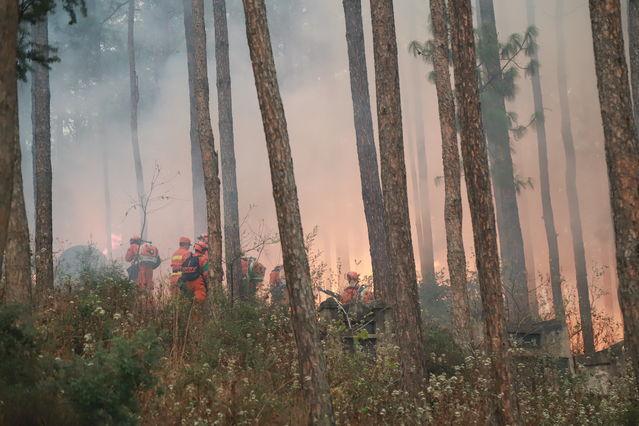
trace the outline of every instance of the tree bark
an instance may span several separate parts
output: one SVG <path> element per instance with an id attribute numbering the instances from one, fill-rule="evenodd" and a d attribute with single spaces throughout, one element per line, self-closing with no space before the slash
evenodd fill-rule
<path id="1" fill-rule="evenodd" d="M 333 411 L 324 358 L 320 344 L 308 259 L 306 254 L 292 159 L 285 115 L 278 85 L 268 26 L 264 0 L 243 0 L 247 37 L 268 152 L 275 203 L 292 317 L 292 325 L 297 345 L 300 370 L 300 380 L 305 392 L 306 402 L 309 408 L 309 423 L 327 425 L 334 424 Z"/>
<path id="2" fill-rule="evenodd" d="M 529 317 L 528 295 L 524 248 L 516 192 L 508 122 L 504 94 L 500 92 L 499 86 L 503 78 L 499 50 L 493 0 L 479 0 L 481 37 L 485 51 L 484 66 L 487 72 L 487 81 L 491 81 L 482 94 L 482 111 L 488 145 L 491 176 L 495 199 L 496 217 L 498 227 L 499 247 L 502 261 L 501 268 L 507 298 L 508 318 L 510 323 L 515 325 Z"/>
<path id="3" fill-rule="evenodd" d="M 31 302 L 31 255 L 27 215 L 25 205 L 23 189 L 21 148 L 19 135 L 18 114 L 16 109 L 15 119 L 16 130 L 14 151 L 15 155 L 12 205 L 6 251 L 6 263 L 4 271 L 4 288 L 2 300 L 6 303 L 19 303 L 26 304 Z"/>
<path id="4" fill-rule="evenodd" d="M 375 285 L 375 294 L 377 299 L 385 301 L 387 297 L 387 290 L 392 279 L 389 266 L 388 241 L 385 226 L 384 209 L 374 136 L 370 102 L 361 6 L 361 0 L 343 0 L 345 18 L 351 92 L 353 105 L 355 131 L 363 201 L 368 233 L 369 246 Z"/>
<path id="5" fill-rule="evenodd" d="M 433 59 L 442 144 L 442 152 L 445 192 L 445 202 L 444 209 L 447 251 L 447 261 L 453 298 L 452 305 L 453 329 L 459 343 L 466 345 L 472 342 L 472 338 L 468 295 L 467 288 L 466 261 L 462 230 L 463 218 L 461 187 L 461 165 L 458 147 L 456 124 L 454 94 L 451 85 L 449 63 L 449 39 L 446 16 L 446 5 L 445 0 L 430 0 L 430 7 L 434 42 Z"/>
<path id="6" fill-rule="evenodd" d="M 14 149 L 16 129 L 15 116 L 18 104 L 17 93 L 17 44 L 18 22 L 18 2 L 14 0 L 0 0 L 0 46 L 0 152 L 4 153 L 0 157 L 0 272 L 2 270 L 7 240 L 9 220 L 11 215 L 14 168 Z"/>
<path id="7" fill-rule="evenodd" d="M 549 254 L 549 266 L 553 308 L 556 319 L 563 322 L 565 318 L 565 310 L 561 287 L 561 278 L 559 252 L 550 188 L 550 182 L 548 160 L 548 153 L 543 100 L 539 70 L 531 78 L 534 105 L 536 117 L 536 125 L 538 160 L 540 181 L 539 186 L 546 238 Z M 529 27 L 535 25 L 535 19 L 534 0 L 527 0 L 527 14 Z M 538 55 L 535 50 L 531 59 L 538 61 Z"/>
<path id="8" fill-rule="evenodd" d="M 630 66 L 630 78 L 632 93 L 632 97 L 635 123 L 635 127 L 639 129 L 639 0 L 628 0 L 628 35 Z"/>
<path id="9" fill-rule="evenodd" d="M 215 148 L 209 108 L 209 87 L 207 69 L 206 34 L 204 19 L 204 9 L 203 0 L 183 0 L 185 32 L 187 40 L 187 55 L 189 71 L 189 96 L 195 99 L 195 114 L 191 116 L 191 121 L 195 121 L 202 159 L 201 166 L 203 170 L 206 199 L 206 210 L 209 250 L 210 278 L 214 288 L 221 287 L 223 274 L 222 265 L 222 243 L 220 197 L 220 185 L 218 165 L 218 156 Z"/>
<path id="10" fill-rule="evenodd" d="M 395 320 L 394 324 L 397 342 L 400 349 L 400 362 L 404 386 L 408 392 L 416 394 L 425 378 L 425 361 L 423 333 L 409 216 L 403 136 L 396 35 L 392 0 L 371 0 L 371 16 L 373 33 L 376 94 L 381 164 L 381 180 L 384 202 L 386 223 L 392 272 L 394 279 L 389 290 L 390 300 Z"/>
<path id="11" fill-rule="evenodd" d="M 207 232 L 206 207 L 206 197 L 204 183 L 204 172 L 202 166 L 202 154 L 198 137 L 198 130 L 196 117 L 197 113 L 196 98 L 193 96 L 189 96 L 190 118 L 191 164 L 192 180 L 193 217 L 194 221 L 194 234 L 198 236 Z M 188 21 L 188 27 L 186 31 L 187 63 L 191 64 L 195 63 L 193 43 L 192 24 L 192 16 L 189 8 L 189 13 L 183 18 Z M 195 80 L 195 66 L 188 66 L 188 73 L 189 83 Z"/>
<path id="12" fill-rule="evenodd" d="M 422 243 L 420 247 L 420 270 L 422 277 L 423 283 L 432 285 L 436 284 L 436 272 L 434 266 L 434 251 L 430 210 L 430 198 L 426 144 L 423 125 L 423 112 L 421 96 L 422 92 L 422 85 L 420 79 L 419 73 L 415 72 L 413 76 L 413 85 L 417 93 L 414 97 L 414 111 L 415 115 L 414 122 L 416 153 L 416 158 L 418 178 L 416 183 L 417 199 L 419 208 L 416 213 L 420 217 L 421 227 Z"/>
<path id="13" fill-rule="evenodd" d="M 482 127 L 478 83 L 476 71 L 476 58 L 471 5 L 470 0 L 452 0 L 448 3 L 451 26 L 454 73 L 459 123 L 461 130 L 461 148 L 472 221 L 477 267 L 483 311 L 485 319 L 486 349 L 492 360 L 492 369 L 494 382 L 492 415 L 496 424 L 503 425 L 519 424 L 516 399 L 512 384 L 508 339 L 506 333 L 503 295 L 501 283 L 493 201 L 491 190 L 487 149 Z"/>
<path id="14" fill-rule="evenodd" d="M 53 254 L 52 247 L 53 243 L 52 222 L 52 179 L 51 154 L 50 101 L 49 68 L 45 65 L 33 64 L 32 81 L 32 119 L 33 141 L 34 182 L 36 212 L 35 225 L 35 254 L 34 258 L 36 281 L 36 291 L 41 295 L 44 291 L 53 289 Z M 35 48 L 43 58 L 48 58 L 48 17 L 33 25 L 33 37 Z"/>
<path id="15" fill-rule="evenodd" d="M 631 357 L 637 383 L 639 388 L 639 144 L 632 112 L 630 94 L 621 25 L 621 17 L 619 0 L 589 0 L 598 90 L 603 124 L 615 237 L 617 269 L 619 280 L 619 298 L 625 326 L 625 345 L 628 349 Z"/>
<path id="16" fill-rule="evenodd" d="M 568 86 L 565 61 L 566 53 L 564 35 L 564 26 L 561 20 L 564 13 L 564 0 L 559 0 L 557 4 L 556 14 L 557 18 L 557 67 L 561 123 L 561 131 L 566 161 L 565 177 L 566 181 L 566 193 L 568 201 L 570 223 L 576 278 L 584 350 L 585 354 L 593 354 L 595 350 L 587 269 L 577 185 L 577 170 L 576 157 L 571 126 L 570 109 L 568 95 Z"/>
<path id="17" fill-rule="evenodd" d="M 217 89 L 220 139 L 220 146 L 224 208 L 224 234 L 227 284 L 231 300 L 241 294 L 239 290 L 242 282 L 240 229 L 239 222 L 238 196 L 234 139 L 232 99 L 228 31 L 225 0 L 213 0 L 213 6 L 215 37 L 215 46 Z"/>
<path id="18" fill-rule="evenodd" d="M 134 35 L 135 13 L 135 0 L 129 0 L 128 11 L 128 30 L 127 45 L 129 65 L 130 95 L 130 128 L 136 180 L 136 185 L 139 207 L 141 218 L 141 237 L 146 238 L 148 219 L 144 216 L 148 213 L 141 207 L 145 205 L 145 193 L 142 163 L 139 144 L 138 131 L 138 114 L 139 94 L 138 79 L 136 71 L 136 61 Z"/>

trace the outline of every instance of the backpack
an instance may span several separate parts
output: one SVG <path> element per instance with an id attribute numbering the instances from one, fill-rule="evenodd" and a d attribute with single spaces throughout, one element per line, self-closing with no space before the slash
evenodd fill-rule
<path id="1" fill-rule="evenodd" d="M 199 258 L 191 253 L 188 258 L 182 263 L 180 280 L 184 282 L 194 281 L 201 276 L 202 272 L 200 266 Z"/>
<path id="2" fill-rule="evenodd" d="M 140 263 L 150 268 L 155 269 L 160 266 L 161 262 L 158 252 L 157 248 L 149 244 L 145 244 L 142 248 L 139 258 Z"/>

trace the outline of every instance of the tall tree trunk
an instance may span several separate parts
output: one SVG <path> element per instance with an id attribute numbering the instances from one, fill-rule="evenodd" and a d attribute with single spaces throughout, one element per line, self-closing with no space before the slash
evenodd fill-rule
<path id="1" fill-rule="evenodd" d="M 36 290 L 39 294 L 54 287 L 52 247 L 53 243 L 52 222 L 52 179 L 51 154 L 50 101 L 49 68 L 44 65 L 34 64 L 32 76 L 32 120 L 33 138 L 34 184 L 36 212 L 35 229 L 35 254 L 34 258 L 36 281 Z M 37 51 L 44 58 L 48 58 L 48 17 L 33 25 L 33 38 Z"/>
<path id="2" fill-rule="evenodd" d="M 482 126 L 476 66 L 475 42 L 472 18 L 472 10 L 470 0 L 450 0 L 449 11 L 451 26 L 454 73 L 454 77 L 457 99 L 458 117 L 461 130 L 461 147 L 472 222 L 478 274 L 483 311 L 485 319 L 486 349 L 492 360 L 492 369 L 495 388 L 492 413 L 495 423 L 501 425 L 519 424 L 516 399 L 513 387 L 505 323 L 504 303 L 500 275 L 495 219 L 489 172 L 487 149 Z"/>
<path id="3" fill-rule="evenodd" d="M 619 280 L 619 298 L 625 326 L 625 344 L 630 353 L 637 383 L 639 388 L 639 146 L 632 109 L 623 41 L 619 0 L 589 0 L 598 90 L 603 124 L 615 237 L 616 257 Z"/>
<path id="4" fill-rule="evenodd" d="M 363 201 L 368 233 L 369 245 L 375 288 L 376 298 L 384 301 L 387 297 L 387 289 L 392 278 L 389 265 L 388 242 L 385 226 L 384 209 L 374 136 L 370 102 L 361 6 L 361 0 L 343 0 L 345 18 L 351 91 L 354 116 L 354 122 Z"/>
<path id="5" fill-rule="evenodd" d="M 240 295 L 240 288 L 242 279 L 241 260 L 241 245 L 240 236 L 236 166 L 234 138 L 232 100 L 229 55 L 229 43 L 225 0 L 213 0 L 214 25 L 215 33 L 215 48 L 218 104 L 222 179 L 224 206 L 224 234 L 227 284 L 231 300 Z"/>
<path id="6" fill-rule="evenodd" d="M 632 98 L 634 111 L 635 127 L 639 129 L 639 0 L 628 0 L 628 36 L 630 64 L 630 77 L 632 93 Z"/>
<path id="7" fill-rule="evenodd" d="M 103 185 L 105 217 L 105 231 L 107 255 L 110 262 L 112 259 L 112 227 L 111 206 L 110 183 L 109 162 L 109 158 L 106 143 L 103 138 L 103 129 L 101 129 L 98 138 L 98 142 L 101 146 L 101 150 L 103 171 Z"/>
<path id="8" fill-rule="evenodd" d="M 591 354 L 595 352 L 587 269 L 577 185 L 577 165 L 571 125 L 567 78 L 565 61 L 566 53 L 564 35 L 564 26 L 562 19 L 564 12 L 564 0 L 559 0 L 557 4 L 556 14 L 557 18 L 557 68 L 561 123 L 561 131 L 566 161 L 565 177 L 566 181 L 566 193 L 568 200 L 569 216 L 572 240 L 581 325 L 585 354 Z"/>
<path id="9" fill-rule="evenodd" d="M 444 210 L 447 250 L 447 261 L 453 298 L 452 303 L 453 329 L 459 343 L 466 344 L 471 343 L 472 338 L 468 295 L 467 288 L 466 261 L 462 230 L 463 218 L 461 187 L 461 165 L 458 147 L 456 123 L 454 94 L 451 85 L 449 63 L 449 40 L 446 15 L 446 5 L 445 0 L 430 0 L 430 7 L 434 41 L 433 59 L 442 145 L 442 152 L 445 192 L 445 201 Z"/>
<path id="10" fill-rule="evenodd" d="M 403 137 L 396 35 L 392 0 L 371 0 L 371 15 L 373 34 L 376 92 L 381 165 L 381 178 L 392 271 L 394 279 L 388 293 L 392 295 L 390 300 L 395 320 L 395 333 L 400 352 L 400 360 L 404 387 L 411 393 L 417 393 L 425 377 L 425 365 L 424 343 L 409 215 Z"/>
<path id="11" fill-rule="evenodd" d="M 206 210 L 209 250 L 210 279 L 215 289 L 221 285 L 223 275 L 222 264 L 222 243 L 220 197 L 220 185 L 218 165 L 218 156 L 215 148 L 209 108 L 209 87 L 207 71 L 206 34 L 204 19 L 204 9 L 203 0 L 183 0 L 185 32 L 187 41 L 187 54 L 189 73 L 189 96 L 195 100 L 195 116 L 191 116 L 191 120 L 196 122 L 197 138 L 202 156 L 201 168 L 203 169 L 206 198 Z"/>
<path id="12" fill-rule="evenodd" d="M 418 72 L 414 70 L 413 77 L 413 86 L 416 93 L 414 96 L 414 123 L 416 151 L 416 158 L 418 178 L 416 185 L 416 190 L 418 194 L 418 208 L 416 212 L 420 219 L 421 224 L 422 244 L 420 248 L 420 270 L 422 277 L 423 283 L 434 285 L 436 282 L 436 272 L 434 266 L 434 251 L 432 229 L 430 210 L 430 198 L 426 142 L 423 123 L 424 119 L 422 103 L 422 86 L 420 76 Z"/>
<path id="13" fill-rule="evenodd" d="M 300 370 L 300 377 L 309 409 L 309 423 L 327 425 L 334 423 L 333 412 L 324 357 L 321 350 L 308 260 L 304 244 L 304 240 L 292 159 L 285 115 L 279 89 L 271 44 L 264 0 L 243 0 L 247 37 L 263 124 L 270 164 L 273 193 L 277 215 L 292 318 L 292 325 L 297 345 Z"/>
<path id="14" fill-rule="evenodd" d="M 18 2 L 14 0 L 0 0 L 0 46 L 0 152 L 4 153 L 0 157 L 0 271 L 2 271 L 4 257 L 7 240 L 9 221 L 11 214 L 13 187 L 14 165 L 14 149 L 16 129 L 15 115 L 18 107 L 17 88 L 17 71 L 16 67 L 17 59 L 18 9 Z"/>
<path id="15" fill-rule="evenodd" d="M 536 116 L 536 125 L 538 160 L 540 181 L 540 192 L 547 245 L 549 254 L 549 265 L 553 307 L 555 318 L 563 323 L 565 316 L 565 311 L 562 294 L 560 265 L 557 232 L 555 226 L 550 187 L 547 141 L 544 114 L 544 108 L 539 70 L 531 76 L 534 106 Z M 527 0 L 527 9 L 528 25 L 535 26 L 535 19 L 534 0 Z M 538 61 L 538 55 L 536 50 L 531 58 Z"/>
<path id="16" fill-rule="evenodd" d="M 514 178 L 514 168 L 511 153 L 509 127 L 504 95 L 499 89 L 503 78 L 502 74 L 493 0 L 479 0 L 482 44 L 485 50 L 484 66 L 487 72 L 487 81 L 491 81 L 482 94 L 482 111 L 488 145 L 491 175 L 495 199 L 496 216 L 502 265 L 502 274 L 507 297 L 508 317 L 511 324 L 516 324 L 529 317 L 528 293 L 524 250 Z"/>
<path id="17" fill-rule="evenodd" d="M 408 193 L 414 204 L 414 208 L 408 212 L 413 214 L 411 219 L 415 224 L 415 235 L 417 239 L 417 255 L 420 266 L 419 270 L 421 275 L 422 283 L 423 285 L 426 281 L 423 272 L 425 269 L 424 264 L 425 262 L 424 235 L 422 223 L 422 218 L 420 213 L 421 199 L 421 195 L 419 189 L 419 181 L 416 162 L 416 146 L 409 142 L 407 145 L 406 158 L 407 162 Z"/>
<path id="18" fill-rule="evenodd" d="M 198 236 L 207 232 L 206 209 L 206 197 L 204 185 L 204 172 L 202 166 L 202 154 L 198 137 L 197 119 L 193 118 L 197 116 L 197 102 L 195 96 L 189 96 L 190 118 L 191 163 L 192 181 L 193 215 L 194 221 L 194 234 Z M 187 57 L 187 63 L 195 64 L 193 42 L 193 37 L 191 29 L 191 13 L 189 12 L 188 17 L 189 21 L 186 35 Z M 189 82 L 195 81 L 195 66 L 188 66 L 188 76 Z M 184 19 L 188 19 L 186 15 Z"/>
<path id="19" fill-rule="evenodd" d="M 147 213 L 143 207 L 145 204 L 145 192 L 142 163 L 139 144 L 138 131 L 138 114 L 139 94 L 138 79 L 136 71 L 136 61 L 134 35 L 135 13 L 135 0 L 129 0 L 128 11 L 128 32 L 127 45 L 129 65 L 130 95 L 130 128 L 136 180 L 136 185 L 139 207 L 141 218 L 141 237 L 146 238 L 148 219 L 144 217 Z"/>
<path id="20" fill-rule="evenodd" d="M 23 187 L 21 150 L 18 123 L 18 114 L 17 109 L 15 115 L 16 127 L 15 144 L 14 151 L 15 155 L 12 205 L 6 251 L 6 263 L 4 273 L 4 288 L 2 300 L 7 303 L 21 303 L 25 304 L 31 302 L 31 255 L 27 215 L 24 198 Z"/>

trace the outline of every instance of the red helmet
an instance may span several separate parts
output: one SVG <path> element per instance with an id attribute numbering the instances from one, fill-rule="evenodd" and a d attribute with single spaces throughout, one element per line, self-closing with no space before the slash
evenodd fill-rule
<path id="1" fill-rule="evenodd" d="M 359 273 L 352 271 L 351 271 L 346 274 L 347 281 L 350 283 L 352 281 L 358 282 L 360 277 Z"/>
<path id="2" fill-rule="evenodd" d="M 141 241 L 141 237 L 139 235 L 135 235 L 130 238 L 130 242 L 131 244 L 140 242 Z"/>
<path id="3" fill-rule="evenodd" d="M 190 246 L 191 242 L 191 241 L 188 237 L 184 237 L 184 236 L 179 238 L 179 245 L 186 245 Z"/>
<path id="4" fill-rule="evenodd" d="M 199 241 L 194 244 L 194 251 L 197 253 L 205 254 L 208 250 L 208 245 L 207 243 L 202 241 Z"/>

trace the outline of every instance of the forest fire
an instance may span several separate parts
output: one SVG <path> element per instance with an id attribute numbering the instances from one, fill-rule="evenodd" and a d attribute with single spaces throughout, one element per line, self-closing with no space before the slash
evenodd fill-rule
<path id="1" fill-rule="evenodd" d="M 639 136 L 639 0 L 541 1 L 529 0 L 354 0 L 210 1 L 0 0 L 0 349 L 0 424 L 499 424 L 634 424 L 639 422 Z"/>

